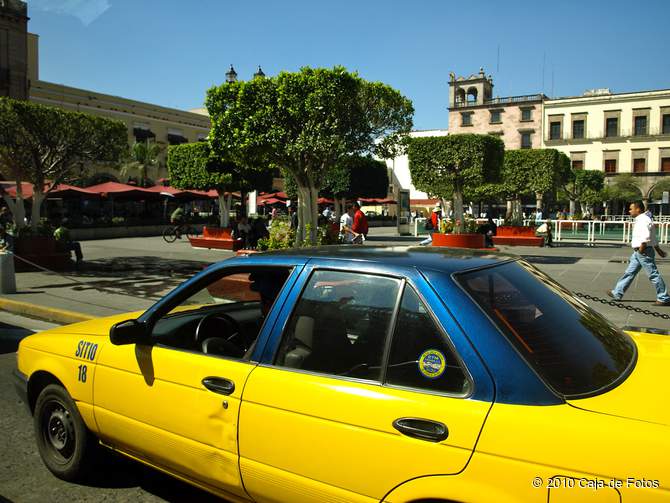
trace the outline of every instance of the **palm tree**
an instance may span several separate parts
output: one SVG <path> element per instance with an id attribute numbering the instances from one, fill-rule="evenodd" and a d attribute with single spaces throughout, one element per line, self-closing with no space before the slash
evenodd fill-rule
<path id="1" fill-rule="evenodd" d="M 121 167 L 120 174 L 125 177 L 135 174 L 139 176 L 141 186 L 145 186 L 147 181 L 149 168 L 159 165 L 158 156 L 162 152 L 162 147 L 158 144 L 147 139 L 143 142 L 135 142 L 132 147 L 129 158 Z"/>

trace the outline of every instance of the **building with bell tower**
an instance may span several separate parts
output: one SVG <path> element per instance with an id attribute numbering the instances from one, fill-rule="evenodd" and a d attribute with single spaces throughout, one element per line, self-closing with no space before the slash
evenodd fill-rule
<path id="1" fill-rule="evenodd" d="M 489 134 L 501 137 L 507 149 L 538 148 L 542 145 L 542 104 L 546 97 L 542 94 L 537 94 L 506 97 L 493 97 L 494 84 L 491 75 L 486 75 L 482 67 L 478 73 L 465 77 L 450 73 L 449 90 L 449 133 L 466 133 Z"/>

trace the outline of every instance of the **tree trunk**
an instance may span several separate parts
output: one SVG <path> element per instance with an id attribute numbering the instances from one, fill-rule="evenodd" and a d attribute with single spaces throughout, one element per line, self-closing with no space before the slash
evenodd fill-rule
<path id="1" fill-rule="evenodd" d="M 341 199 L 334 197 L 334 217 L 336 222 L 339 222 L 341 216 L 343 211 L 343 208 L 341 203 Z"/>
<path id="2" fill-rule="evenodd" d="M 219 224 L 221 228 L 225 228 L 229 227 L 230 213 L 230 205 L 232 196 L 228 195 L 226 199 L 225 192 L 221 191 L 217 191 L 219 206 Z"/>
<path id="3" fill-rule="evenodd" d="M 510 221 L 513 217 L 514 210 L 513 205 L 513 200 L 507 198 L 506 203 L 506 210 L 505 219 Z"/>
<path id="4" fill-rule="evenodd" d="M 455 220 L 454 233 L 457 234 L 463 233 L 464 228 L 463 201 L 463 196 L 460 185 L 457 184 L 454 191 L 453 195 L 454 209 L 454 218 Z"/>
<path id="5" fill-rule="evenodd" d="M 536 192 L 536 208 L 540 210 L 542 210 L 543 202 L 543 193 L 540 192 Z"/>
<path id="6" fill-rule="evenodd" d="M 45 198 L 45 194 L 34 185 L 33 187 L 32 206 L 31 223 L 31 227 L 33 231 L 37 230 L 39 224 L 41 220 L 41 207 L 43 202 Z"/>
<path id="7" fill-rule="evenodd" d="M 296 246 L 300 246 L 307 241 L 309 245 L 316 245 L 316 241 L 318 220 L 318 207 L 317 203 L 318 193 L 318 189 L 312 186 L 298 184 L 298 227 L 296 231 Z"/>
<path id="8" fill-rule="evenodd" d="M 572 216 L 575 214 L 576 206 L 576 200 L 572 199 L 570 199 L 569 208 L 570 216 Z"/>

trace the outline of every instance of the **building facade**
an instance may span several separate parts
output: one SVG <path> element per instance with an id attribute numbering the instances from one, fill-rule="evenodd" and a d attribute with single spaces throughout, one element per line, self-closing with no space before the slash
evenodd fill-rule
<path id="1" fill-rule="evenodd" d="M 583 96 L 545 100 L 544 107 L 543 147 L 554 148 L 563 152 L 570 158 L 574 168 L 600 170 L 609 178 L 624 173 L 633 174 L 640 183 L 643 198 L 648 199 L 655 185 L 670 173 L 670 90 L 664 90 L 622 93 L 612 93 L 607 89 L 586 91 Z"/>
<path id="2" fill-rule="evenodd" d="M 461 133 L 489 134 L 499 136 L 505 144 L 505 149 L 538 148 L 542 145 L 541 129 L 542 121 L 542 104 L 546 96 L 538 94 L 504 97 L 493 97 L 493 83 L 492 76 L 486 76 L 482 67 L 478 74 L 467 77 L 457 76 L 453 73 L 450 74 L 449 89 L 449 125 L 448 130 L 450 134 Z"/>
<path id="3" fill-rule="evenodd" d="M 28 95 L 28 52 L 26 35 L 28 18 L 26 3 L 18 0 L 0 0 L 0 95 L 16 99 L 26 99 Z"/>

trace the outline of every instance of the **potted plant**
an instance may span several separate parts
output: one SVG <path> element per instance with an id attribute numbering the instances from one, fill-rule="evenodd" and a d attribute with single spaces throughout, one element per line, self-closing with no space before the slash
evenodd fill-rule
<path id="1" fill-rule="evenodd" d="M 485 242 L 484 235 L 476 233 L 476 224 L 469 225 L 463 211 L 463 193 L 467 189 L 498 181 L 504 153 L 504 144 L 501 139 L 490 135 L 456 134 L 439 137 L 425 137 L 409 138 L 408 143 L 409 166 L 413 184 L 417 189 L 444 199 L 454 199 L 454 212 L 453 231 L 449 234 L 434 232 L 432 245 L 471 248 L 484 248 Z"/>

